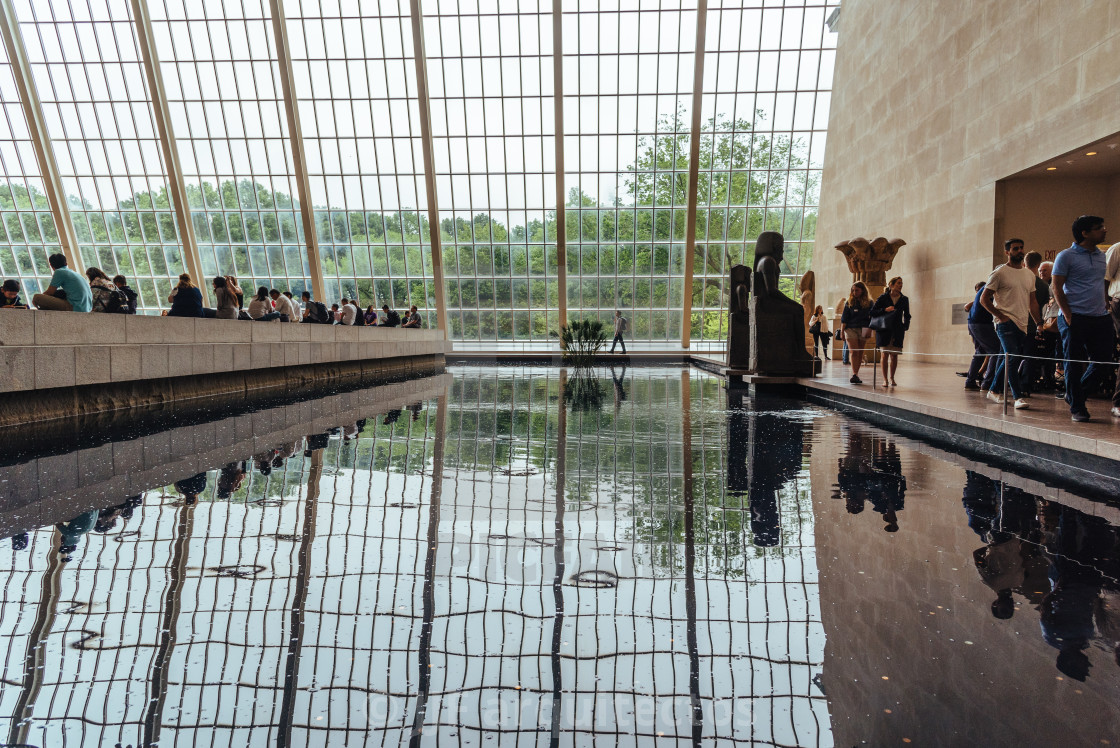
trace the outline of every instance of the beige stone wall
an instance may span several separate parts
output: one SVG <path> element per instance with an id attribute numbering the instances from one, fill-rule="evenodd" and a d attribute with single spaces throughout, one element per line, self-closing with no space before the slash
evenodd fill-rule
<path id="1" fill-rule="evenodd" d="M 250 322 L 246 321 L 38 311 L 6 311 L 0 317 L 0 394 L 236 372 L 263 371 L 281 367 L 298 367 L 442 355 L 451 349 L 441 330 Z"/>
<path id="2" fill-rule="evenodd" d="M 996 224 L 996 182 L 1046 160 L 1120 131 L 1120 4 L 1114 0 L 983 2 L 845 0 L 842 10 L 814 264 L 819 296 L 831 303 L 851 281 L 842 257 L 832 246 L 855 236 L 901 237 L 907 241 L 891 272 L 904 277 L 915 315 L 907 347 L 914 351 L 969 352 L 971 347 L 965 326 L 951 326 L 951 305 L 972 299 L 971 286 L 990 272 L 1000 241 Z"/>

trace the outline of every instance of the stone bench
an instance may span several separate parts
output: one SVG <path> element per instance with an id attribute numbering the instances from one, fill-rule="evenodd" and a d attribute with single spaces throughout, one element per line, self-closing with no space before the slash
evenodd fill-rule
<path id="1" fill-rule="evenodd" d="M 365 361 L 440 356 L 451 350 L 442 330 L 363 327 L 91 313 L 10 310 L 0 312 L 0 394 L 238 372 L 243 373 L 274 368 L 348 364 Z"/>

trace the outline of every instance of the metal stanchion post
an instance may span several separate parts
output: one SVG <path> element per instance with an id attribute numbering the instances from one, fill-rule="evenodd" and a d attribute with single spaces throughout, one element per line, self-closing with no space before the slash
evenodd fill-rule
<path id="1" fill-rule="evenodd" d="M 879 354 L 877 345 L 873 350 L 872 364 L 873 372 L 873 389 L 877 388 L 877 376 L 878 362 Z"/>
<path id="2" fill-rule="evenodd" d="M 1002 404 L 1003 408 L 1003 415 L 1006 416 L 1007 412 L 1007 406 L 1008 384 L 1010 372 L 1009 359 L 1009 354 L 1004 350 L 1004 356 L 1003 389 L 1003 400 Z"/>

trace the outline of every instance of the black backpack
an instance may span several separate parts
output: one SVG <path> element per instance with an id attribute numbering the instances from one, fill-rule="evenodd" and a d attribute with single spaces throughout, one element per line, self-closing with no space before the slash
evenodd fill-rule
<path id="1" fill-rule="evenodd" d="M 126 314 L 130 313 L 129 297 L 122 289 L 115 287 L 111 291 L 107 293 L 104 303 L 104 311 L 110 313 L 119 313 Z"/>
<path id="2" fill-rule="evenodd" d="M 314 301 L 307 302 L 308 316 L 308 320 L 314 323 L 331 324 L 330 315 L 326 307 L 322 302 Z"/>

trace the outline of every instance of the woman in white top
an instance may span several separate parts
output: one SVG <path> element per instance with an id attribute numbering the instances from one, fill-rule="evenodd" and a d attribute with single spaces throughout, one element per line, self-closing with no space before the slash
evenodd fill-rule
<path id="1" fill-rule="evenodd" d="M 817 305 L 810 319 L 809 323 L 814 342 L 814 357 L 819 358 L 818 347 L 823 348 L 824 352 L 824 358 L 829 361 L 828 348 L 832 336 L 828 329 L 827 319 L 822 306 Z"/>

